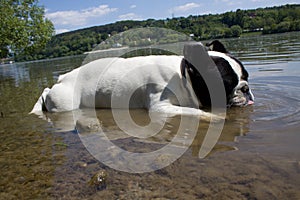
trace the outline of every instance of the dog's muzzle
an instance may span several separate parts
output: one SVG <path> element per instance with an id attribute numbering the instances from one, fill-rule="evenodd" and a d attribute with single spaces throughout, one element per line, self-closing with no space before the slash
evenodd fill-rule
<path id="1" fill-rule="evenodd" d="M 239 84 L 240 86 L 236 88 L 236 89 L 232 95 L 229 101 L 229 106 L 237 106 L 241 107 L 254 104 L 254 96 L 251 90 L 246 82 Z"/>

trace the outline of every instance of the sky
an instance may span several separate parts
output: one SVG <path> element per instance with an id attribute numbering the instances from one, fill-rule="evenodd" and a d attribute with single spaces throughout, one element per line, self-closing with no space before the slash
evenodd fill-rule
<path id="1" fill-rule="evenodd" d="M 83 28 L 107 24 L 123 20 L 143 20 L 151 18 L 154 19 L 162 19 L 184 16 L 223 13 L 229 11 L 234 11 L 238 9 L 252 9 L 262 7 L 269 7 L 290 4 L 299 4 L 300 0 L 62 0 L 58 1 L 50 0 L 39 0 L 39 5 L 44 6 L 46 13 L 46 17 L 52 21 L 55 27 L 57 34 Z"/>

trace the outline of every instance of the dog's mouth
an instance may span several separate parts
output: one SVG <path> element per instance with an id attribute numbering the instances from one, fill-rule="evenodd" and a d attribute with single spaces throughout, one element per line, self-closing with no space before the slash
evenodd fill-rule
<path id="1" fill-rule="evenodd" d="M 252 94 L 250 93 L 239 93 L 235 95 L 230 99 L 229 103 L 229 107 L 234 106 L 238 107 L 242 107 L 250 105 L 253 105 L 254 103 L 254 99 Z"/>
<path id="2" fill-rule="evenodd" d="M 238 85 L 234 91 L 229 97 L 228 105 L 229 107 L 233 106 L 242 107 L 249 105 L 253 105 L 254 103 L 254 97 L 251 90 L 250 89 L 248 85 L 245 81 L 241 81 L 239 85 Z"/>

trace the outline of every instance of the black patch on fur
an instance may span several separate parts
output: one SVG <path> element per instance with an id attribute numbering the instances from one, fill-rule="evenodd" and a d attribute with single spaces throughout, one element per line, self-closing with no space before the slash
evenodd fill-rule
<path id="1" fill-rule="evenodd" d="M 224 53 L 231 58 L 237 62 L 240 66 L 242 71 L 242 75 L 241 79 L 247 81 L 248 81 L 248 77 L 249 77 L 248 73 L 241 62 L 230 54 L 226 49 L 224 45 L 218 40 L 215 40 L 211 42 L 206 44 L 206 46 L 210 49 L 208 50 Z"/>
<path id="2" fill-rule="evenodd" d="M 229 53 L 226 49 L 224 45 L 218 40 L 215 40 L 210 43 L 207 43 L 206 46 L 210 49 L 208 50 L 215 51 L 227 54 L 228 53 Z"/>
<path id="3" fill-rule="evenodd" d="M 226 93 L 227 101 L 228 102 L 230 94 L 233 92 L 234 88 L 238 85 L 239 81 L 239 77 L 238 76 L 234 71 L 228 61 L 221 57 L 217 57 L 211 56 L 212 59 L 216 65 L 222 77 Z"/>
<path id="4" fill-rule="evenodd" d="M 234 57 L 230 55 L 228 55 L 228 56 L 237 62 L 240 66 L 242 71 L 242 75 L 241 79 L 247 81 L 248 83 L 248 79 L 249 75 L 247 71 L 243 65 L 239 60 Z"/>
<path id="5" fill-rule="evenodd" d="M 196 68 L 185 59 L 183 59 L 181 68 L 182 76 L 186 78 L 185 69 L 186 68 L 190 78 L 193 89 L 198 99 L 201 103 L 203 107 L 207 108 L 211 107 L 211 103 L 210 94 L 206 83 L 204 79 L 200 73 L 196 70 Z M 227 104 L 229 103 L 229 98 L 234 89 L 238 84 L 239 80 L 239 78 L 230 65 L 224 58 L 211 56 L 212 59 L 216 65 L 220 73 L 223 80 L 225 90 L 226 94 Z M 208 73 L 205 75 L 210 77 L 205 77 L 211 79 L 216 78 L 216 74 L 213 71 Z"/>
<path id="6" fill-rule="evenodd" d="M 187 65 L 187 60 L 186 59 L 182 59 L 180 68 L 182 76 L 185 78 L 186 78 L 185 70 Z"/>
<path id="7" fill-rule="evenodd" d="M 211 101 L 209 91 L 207 86 L 202 76 L 195 67 L 191 64 L 185 59 L 183 59 L 182 68 L 182 76 L 186 78 L 185 70 L 183 69 L 187 69 L 187 72 L 191 81 L 192 87 L 198 99 L 203 107 L 210 107 L 211 105 Z"/>
<path id="8" fill-rule="evenodd" d="M 48 110 L 45 103 L 44 97 L 42 95 L 42 111 L 47 112 L 48 112 Z"/>

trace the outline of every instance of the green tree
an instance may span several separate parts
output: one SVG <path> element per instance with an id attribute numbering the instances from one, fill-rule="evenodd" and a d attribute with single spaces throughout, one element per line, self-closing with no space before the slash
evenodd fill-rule
<path id="1" fill-rule="evenodd" d="M 241 26 L 242 28 L 243 26 L 243 21 L 245 14 L 243 10 L 237 9 L 235 13 L 235 19 L 234 17 L 235 21 L 234 24 L 237 25 Z"/>
<path id="2" fill-rule="evenodd" d="M 277 25 L 277 32 L 281 33 L 284 32 L 288 32 L 290 29 L 290 23 L 285 21 L 280 23 Z"/>
<path id="3" fill-rule="evenodd" d="M 3 58 L 7 57 L 9 52 L 13 52 L 16 56 L 20 55 L 24 56 L 32 54 L 38 50 L 44 47 L 53 35 L 54 33 L 54 28 L 52 22 L 47 19 L 43 16 L 45 15 L 44 8 L 39 6 L 37 0 L 0 0 L 0 57 Z"/>
<path id="4" fill-rule="evenodd" d="M 235 25 L 230 28 L 232 32 L 232 36 L 235 37 L 239 37 L 242 33 L 242 29 L 239 25 Z"/>
<path id="5" fill-rule="evenodd" d="M 229 28 L 224 28 L 225 37 L 226 37 L 229 38 L 227 37 L 232 37 L 232 30 Z"/>
<path id="6" fill-rule="evenodd" d="M 223 15 L 222 23 L 227 24 L 229 26 L 230 26 L 234 25 L 235 17 L 235 13 L 233 12 L 228 12 Z"/>
<path id="7" fill-rule="evenodd" d="M 297 21 L 292 22 L 291 26 L 291 30 L 294 31 L 300 31 L 300 20 L 295 20 Z"/>

